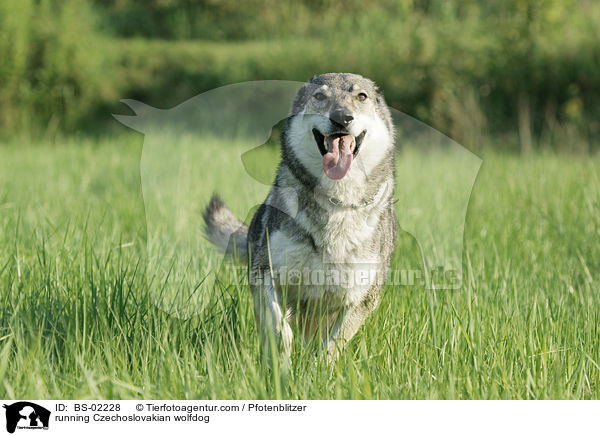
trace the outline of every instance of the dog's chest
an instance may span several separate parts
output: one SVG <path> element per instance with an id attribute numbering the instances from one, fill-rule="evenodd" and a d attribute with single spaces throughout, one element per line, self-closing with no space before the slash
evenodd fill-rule
<path id="1" fill-rule="evenodd" d="M 326 225 L 323 229 L 313 228 L 311 233 L 316 240 L 316 244 L 322 248 L 326 258 L 336 263 L 353 262 L 351 263 L 360 262 L 371 257 L 368 251 L 370 246 L 373 232 L 373 228 L 367 223 L 368 215 L 365 211 L 359 209 L 355 210 L 353 209 L 347 210 L 343 209 L 330 215 Z"/>
<path id="2" fill-rule="evenodd" d="M 333 306 L 355 304 L 360 301 L 375 281 L 379 262 L 379 252 L 373 244 L 374 228 L 369 222 L 369 214 L 363 210 L 343 210 L 331 212 L 324 226 L 318 226 L 302 210 L 296 217 L 296 222 L 312 236 L 315 245 L 299 240 L 295 236 L 283 231 L 276 231 L 271 238 L 271 253 L 273 266 L 289 285 L 301 284 L 299 299 L 306 300 L 325 297 Z"/>

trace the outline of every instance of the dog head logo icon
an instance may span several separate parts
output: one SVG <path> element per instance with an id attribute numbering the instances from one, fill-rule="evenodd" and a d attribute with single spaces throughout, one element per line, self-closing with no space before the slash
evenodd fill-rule
<path id="1" fill-rule="evenodd" d="M 135 115 L 114 115 L 117 120 L 144 135 L 140 164 L 141 184 L 146 217 L 148 282 L 150 295 L 161 309 L 184 319 L 199 313 L 211 299 L 219 265 L 226 265 L 223 252 L 210 245 L 199 222 L 202 207 L 207 204 L 212 192 L 237 193 L 234 213 L 241 217 L 240 223 L 232 218 L 229 228 L 231 251 L 245 256 L 245 246 L 238 246 L 235 236 L 250 220 L 270 190 L 288 190 L 272 198 L 286 199 L 282 202 L 265 202 L 288 220 L 302 221 L 302 212 L 311 199 L 299 198 L 296 191 L 279 185 L 273 178 L 277 168 L 273 150 L 278 144 L 276 126 L 293 116 L 303 129 L 285 132 L 287 139 L 308 138 L 289 157 L 283 149 L 281 158 L 300 169 L 299 174 L 317 177 L 306 168 L 314 166 L 327 183 L 332 183 L 324 174 L 322 140 L 317 144 L 311 119 L 320 119 L 312 106 L 304 105 L 290 113 L 289 107 L 292 100 L 296 109 L 304 100 L 299 92 L 305 83 L 282 81 L 259 81 L 234 84 L 204 92 L 168 110 L 158 109 L 134 100 L 122 100 Z M 483 160 L 441 133 L 419 121 L 390 107 L 389 112 L 395 133 L 396 153 L 395 194 L 398 226 L 416 240 L 422 260 L 407 269 L 423 269 L 425 287 L 429 289 L 459 289 L 462 283 L 462 257 L 465 220 L 472 189 Z M 353 168 L 370 164 L 369 145 L 376 153 L 377 141 L 365 139 Z M 372 133 L 377 128 L 369 125 L 367 130 Z M 373 109 L 373 114 L 379 114 L 383 109 Z"/>
<path id="2" fill-rule="evenodd" d="M 17 428 L 22 429 L 47 429 L 49 425 L 49 421 L 51 412 L 45 408 L 34 403 L 22 401 L 23 402 L 17 402 L 10 405 L 2 405 L 6 410 L 6 428 L 9 433 L 14 433 Z"/>

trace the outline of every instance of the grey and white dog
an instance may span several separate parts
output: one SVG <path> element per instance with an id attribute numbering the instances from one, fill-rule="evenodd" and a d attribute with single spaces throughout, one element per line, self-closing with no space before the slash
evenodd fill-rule
<path id="1" fill-rule="evenodd" d="M 250 284 L 254 299 L 257 324 L 265 342 L 271 337 L 289 355 L 293 339 L 292 322 L 296 322 L 306 340 L 320 340 L 330 360 L 336 358 L 341 348 L 350 340 L 377 305 L 382 285 L 388 271 L 397 236 L 397 223 L 394 210 L 394 132 L 390 114 L 382 95 L 372 81 L 359 75 L 343 73 L 330 73 L 313 77 L 299 91 L 294 101 L 281 138 L 282 156 L 275 181 L 267 198 L 257 211 L 249 227 L 244 226 L 215 194 L 204 213 L 207 235 L 214 244 L 230 253 L 234 250 L 249 263 Z"/>

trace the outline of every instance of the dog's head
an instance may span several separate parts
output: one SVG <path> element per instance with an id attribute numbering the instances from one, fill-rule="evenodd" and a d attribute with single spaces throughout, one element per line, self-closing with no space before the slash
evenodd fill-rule
<path id="1" fill-rule="evenodd" d="M 382 95 L 372 81 L 359 75 L 344 73 L 330 73 L 313 77 L 300 89 L 293 103 L 285 134 L 285 144 L 308 171 L 319 180 L 324 175 L 333 180 L 339 180 L 360 177 L 360 173 L 367 176 L 393 149 L 393 127 L 389 110 Z"/>

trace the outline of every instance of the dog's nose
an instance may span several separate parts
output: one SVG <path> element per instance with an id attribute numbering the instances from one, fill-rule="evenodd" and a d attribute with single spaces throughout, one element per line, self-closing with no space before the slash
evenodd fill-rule
<path id="1" fill-rule="evenodd" d="M 348 126 L 354 119 L 351 111 L 343 108 L 339 108 L 331 111 L 329 117 L 331 122 L 336 126 L 344 128 Z"/>

